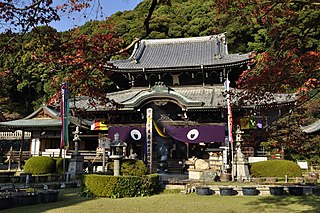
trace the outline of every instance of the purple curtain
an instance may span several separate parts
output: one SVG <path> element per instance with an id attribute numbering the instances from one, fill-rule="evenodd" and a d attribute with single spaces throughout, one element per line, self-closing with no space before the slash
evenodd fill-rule
<path id="1" fill-rule="evenodd" d="M 108 130 L 108 135 L 111 140 L 111 143 L 114 139 L 114 135 L 115 133 L 119 133 L 120 139 L 121 140 L 125 142 L 142 143 L 144 143 L 146 139 L 145 140 L 146 134 L 146 129 L 143 127 L 126 126 L 122 126 L 116 127 L 111 126 Z"/>
<path id="2" fill-rule="evenodd" d="M 175 139 L 179 141 L 191 143 L 197 143 L 204 142 L 202 143 L 219 142 L 225 142 L 225 126 L 194 126 L 184 127 L 170 126 L 166 126 L 165 129 L 165 134 L 170 136 Z"/>
<path id="3" fill-rule="evenodd" d="M 225 126 L 190 126 L 186 127 L 170 126 L 166 126 L 164 134 L 173 138 L 179 141 L 191 143 L 197 143 L 204 142 L 202 143 L 219 142 L 225 142 Z M 145 127 L 123 126 L 116 127 L 110 126 L 108 130 L 108 135 L 112 142 L 114 139 L 114 134 L 119 132 L 120 140 L 126 142 L 141 143 L 145 143 L 146 139 L 146 131 Z"/>

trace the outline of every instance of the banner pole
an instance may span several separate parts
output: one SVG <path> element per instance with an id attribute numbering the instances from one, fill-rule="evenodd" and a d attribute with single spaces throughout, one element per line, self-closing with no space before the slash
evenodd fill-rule
<path id="1" fill-rule="evenodd" d="M 233 166 L 234 162 L 233 163 L 234 159 L 234 149 L 232 133 L 232 123 L 233 121 L 231 104 L 230 97 L 230 82 L 228 78 L 229 71 L 227 74 L 225 84 L 226 91 L 227 95 L 226 94 L 227 102 L 227 111 L 228 117 L 227 121 L 228 129 L 228 137 L 231 150 L 231 167 L 232 181 L 234 181 L 234 170 Z"/>

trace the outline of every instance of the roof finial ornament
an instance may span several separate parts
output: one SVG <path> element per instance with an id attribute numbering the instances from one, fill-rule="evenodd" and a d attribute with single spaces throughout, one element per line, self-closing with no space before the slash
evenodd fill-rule
<path id="1" fill-rule="evenodd" d="M 153 88 L 151 89 L 157 92 L 160 92 L 167 91 L 167 88 L 164 84 L 164 82 L 155 82 L 155 84 Z"/>
<path id="2" fill-rule="evenodd" d="M 136 64 L 139 62 L 134 58 L 132 58 L 131 61 L 131 63 Z"/>

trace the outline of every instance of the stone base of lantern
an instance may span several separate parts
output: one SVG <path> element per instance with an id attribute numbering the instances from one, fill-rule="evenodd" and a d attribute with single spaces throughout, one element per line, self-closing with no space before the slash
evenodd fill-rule
<path id="1" fill-rule="evenodd" d="M 120 176 L 120 159 L 118 158 L 116 159 L 114 159 L 114 176 Z"/>
<path id="2" fill-rule="evenodd" d="M 73 158 L 69 159 L 69 163 L 67 175 L 66 179 L 67 181 L 71 180 L 80 179 L 83 173 L 83 164 L 84 160 L 83 156 L 79 156 L 79 155 L 77 156 L 73 156 L 71 157 Z"/>
<path id="3" fill-rule="evenodd" d="M 235 177 L 237 181 L 243 181 L 248 180 L 250 179 L 250 175 L 248 167 L 248 162 L 245 158 L 245 157 L 242 152 L 240 148 L 238 148 L 237 152 L 234 157 L 233 168 L 233 177 Z"/>

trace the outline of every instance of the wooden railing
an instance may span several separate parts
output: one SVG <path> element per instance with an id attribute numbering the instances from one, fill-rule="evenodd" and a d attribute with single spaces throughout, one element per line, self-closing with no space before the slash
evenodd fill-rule
<path id="1" fill-rule="evenodd" d="M 23 151 L 22 158 L 23 162 L 32 156 L 42 156 L 59 157 L 60 153 L 60 149 L 46 149 L 45 151 L 41 151 L 36 154 L 32 153 L 29 151 Z M 102 154 L 103 153 L 98 150 L 79 150 L 79 155 L 83 156 L 85 161 L 89 160 L 95 162 L 102 162 Z M 11 151 L 10 155 L 10 151 L 5 154 L 5 156 L 7 160 L 7 162 L 9 158 L 16 162 L 19 160 L 20 155 L 20 151 Z M 62 150 L 62 156 L 68 158 L 70 158 L 74 151 L 69 149 L 68 153 L 64 154 L 65 150 Z M 266 156 L 266 152 L 258 152 L 257 155 L 260 156 Z M 315 168 L 315 170 L 319 170 L 319 168 Z M 244 154 L 249 154 L 245 152 L 244 150 Z M 250 152 L 250 154 L 254 154 L 252 153 Z"/>
<path id="2" fill-rule="evenodd" d="M 102 159 L 102 153 L 97 152 L 92 150 L 79 150 L 78 152 L 80 156 L 83 156 L 85 161 L 89 160 L 94 161 L 101 161 Z M 60 153 L 60 149 L 46 149 L 45 151 L 41 152 L 38 153 L 39 156 L 46 156 L 55 157 L 59 157 Z M 68 153 L 64 153 L 65 151 L 66 150 L 62 150 L 62 157 L 69 158 L 73 155 L 74 151 L 75 150 L 69 150 Z"/>
<path id="3" fill-rule="evenodd" d="M 41 152 L 41 151 L 35 154 L 30 152 L 31 151 L 23 151 L 22 156 L 22 161 L 26 161 L 28 159 L 32 156 L 44 156 L 55 157 L 59 157 L 60 153 L 60 149 L 46 149 L 46 150 Z M 92 150 L 80 150 L 79 153 L 80 156 L 83 156 L 85 161 L 89 160 L 95 162 L 102 162 L 102 153 L 97 152 Z M 11 161 L 12 162 L 18 162 L 20 158 L 20 151 L 12 151 L 14 150 L 10 151 L 5 154 L 6 160 L 7 163 L 10 159 Z M 62 150 L 62 156 L 66 158 L 71 158 L 71 155 L 75 152 L 72 150 L 65 154 L 65 150 Z"/>
<path id="4" fill-rule="evenodd" d="M 58 148 L 56 149 L 44 149 L 46 150 L 41 152 L 41 151 L 38 153 L 32 153 L 33 156 L 44 156 L 55 157 L 59 157 L 60 155 L 60 149 Z M 66 153 L 66 152 L 63 148 L 61 151 L 61 155 L 64 157 L 69 158 L 71 157 L 67 154 Z"/>
<path id="5" fill-rule="evenodd" d="M 20 156 L 20 151 L 10 151 L 6 153 L 6 161 L 8 162 L 9 160 L 17 162 L 18 160 L 19 162 Z M 31 156 L 31 155 L 30 151 L 23 151 L 22 154 L 22 161 L 24 161 L 30 158 Z"/>
<path id="6" fill-rule="evenodd" d="M 0 132 L 0 140 L 18 140 L 22 138 L 22 131 L 20 130 L 18 130 L 14 132 Z M 24 138 L 26 139 L 30 139 L 31 137 L 31 132 L 24 132 Z"/>

